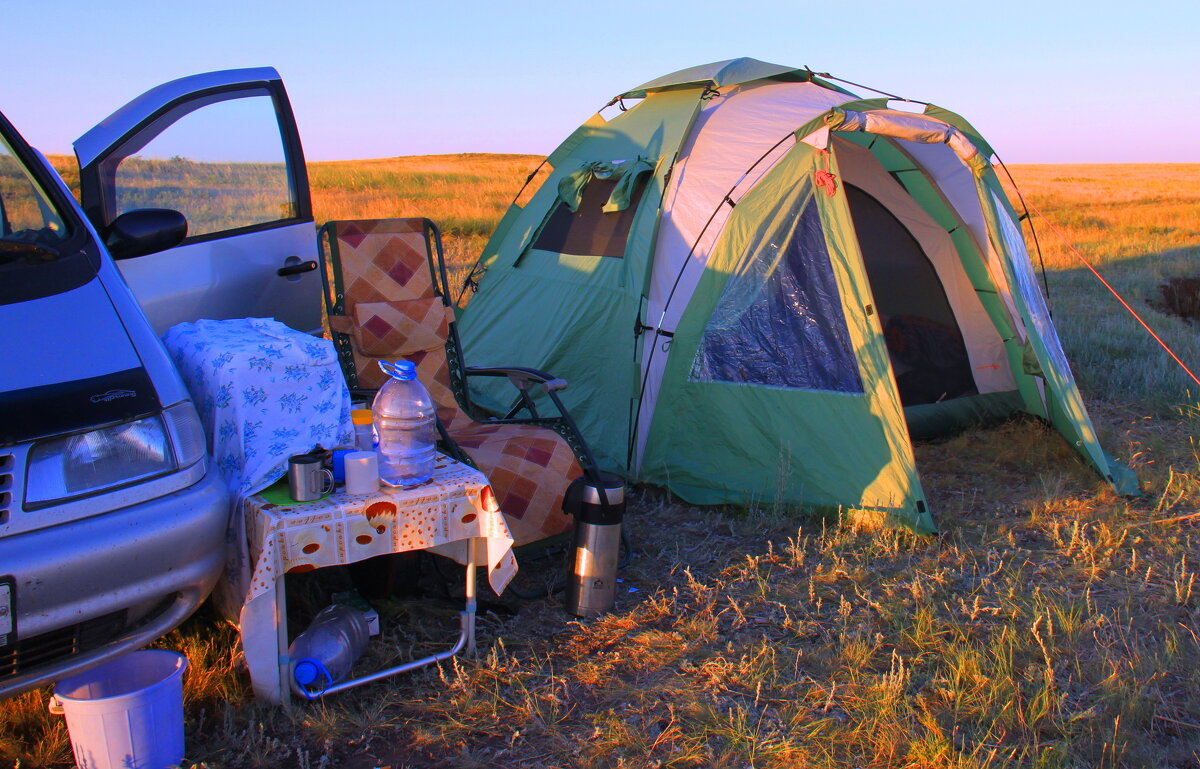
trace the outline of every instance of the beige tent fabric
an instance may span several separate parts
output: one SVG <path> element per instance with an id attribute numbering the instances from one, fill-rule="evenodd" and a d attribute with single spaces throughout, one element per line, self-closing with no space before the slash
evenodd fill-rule
<path id="1" fill-rule="evenodd" d="M 838 112 L 831 124 L 836 130 L 866 132 L 926 144 L 946 144 L 964 164 L 973 168 L 981 165 L 978 151 L 966 136 L 956 128 L 940 120 L 923 115 L 893 110 L 874 110 L 866 112 L 848 111 Z"/>
<path id="2" fill-rule="evenodd" d="M 963 267 L 950 237 L 881 165 L 869 150 L 845 139 L 834 138 L 834 148 L 838 165 L 844 182 L 858 187 L 884 205 L 905 227 L 919 243 L 931 262 L 941 282 L 963 335 L 977 388 L 980 393 L 1001 392 L 1017 389 L 1009 367 L 1003 341 L 991 321 Z"/>
<path id="3" fill-rule="evenodd" d="M 914 162 L 932 178 L 948 203 L 963 222 L 980 252 L 984 254 L 990 276 L 995 285 L 1020 342 L 1024 343 L 1027 338 L 1023 322 L 1016 308 L 1009 282 L 1000 257 L 988 236 L 987 227 L 975 176 L 950 149 L 943 145 L 900 140 L 896 143 Z"/>

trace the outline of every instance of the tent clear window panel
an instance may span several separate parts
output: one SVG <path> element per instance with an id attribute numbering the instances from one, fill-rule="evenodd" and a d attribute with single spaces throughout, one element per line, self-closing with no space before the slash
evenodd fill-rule
<path id="1" fill-rule="evenodd" d="M 1018 290 L 1025 302 L 1031 319 L 1053 360 L 1055 367 L 1070 377 L 1070 368 L 1051 319 L 1050 312 L 1040 287 L 1026 248 L 1024 237 L 1019 225 L 1010 217 L 1006 208 L 996 195 L 992 192 L 992 201 L 1002 240 L 1010 255 L 1010 261 Z"/>
<path id="2" fill-rule="evenodd" d="M 704 331 L 689 375 L 693 381 L 714 381 L 795 389 L 863 393 L 863 388 L 817 208 L 808 189 L 797 198 L 792 211 L 755 237 L 729 280 Z"/>
<path id="3" fill-rule="evenodd" d="M 547 219 L 533 245 L 533 249 L 579 256 L 623 257 L 628 237 L 645 187 L 644 183 L 638 184 L 628 207 L 621 211 L 606 213 L 602 210 L 616 187 L 616 182 L 602 179 L 592 179 L 585 188 L 577 212 L 571 212 L 565 203 L 559 202 Z"/>

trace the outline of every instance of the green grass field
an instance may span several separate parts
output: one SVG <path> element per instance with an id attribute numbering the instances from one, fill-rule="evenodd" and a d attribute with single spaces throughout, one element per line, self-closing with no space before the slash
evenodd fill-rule
<path id="1" fill-rule="evenodd" d="M 1138 470 L 1146 492 L 1140 499 L 1118 498 L 1089 471 L 1055 433 L 1029 420 L 917 446 L 918 467 L 943 534 L 935 539 L 815 521 L 786 508 L 721 510 L 690 507 L 655 489 L 635 489 L 627 520 L 636 551 L 614 613 L 585 623 L 569 619 L 555 598 L 527 603 L 497 598 L 480 620 L 481 654 L 284 712 L 253 701 L 232 630 L 203 612 L 160 643 L 187 652 L 191 665 L 186 682 L 188 759 L 210 767 L 963 767 L 1195 767 L 1200 761 L 1200 597 L 1195 590 L 1200 544 L 1200 459 L 1194 443 L 1200 412 L 1194 386 L 1045 225 L 1038 226 L 1054 317 L 1105 448 Z M 1158 286 L 1170 278 L 1200 275 L 1200 166 L 1013 166 L 1023 193 L 1116 287 L 1189 364 L 1200 364 L 1196 325 L 1160 312 Z M 450 257 L 461 270 L 478 253 L 490 229 L 540 157 L 465 155 L 311 164 L 317 219 L 425 215 L 442 224 Z M 47 689 L 0 704 L 0 767 L 70 766 L 70 749 L 61 717 L 46 714 Z M 383 603 L 386 636 L 372 644 L 364 668 L 436 649 L 453 635 L 457 602 L 433 597 Z M 297 612 L 312 611 L 325 600 L 319 583 L 288 577 Z M 559 558 L 521 561 L 523 581 L 553 581 L 562 570 Z"/>

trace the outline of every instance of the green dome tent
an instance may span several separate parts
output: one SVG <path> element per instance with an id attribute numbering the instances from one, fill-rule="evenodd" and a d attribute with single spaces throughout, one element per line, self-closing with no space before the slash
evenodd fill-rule
<path id="1" fill-rule="evenodd" d="M 920 114 L 888 108 L 886 99 L 861 99 L 805 70 L 740 58 L 680 71 L 630 90 L 612 101 L 623 109 L 611 119 L 594 115 L 547 158 L 548 175 L 529 199 L 507 211 L 467 281 L 476 290 L 459 312 L 458 331 L 472 361 L 480 365 L 515 361 L 554 372 L 572 383 L 564 397 L 602 464 L 635 480 L 663 485 L 694 504 L 741 503 L 763 499 L 873 511 L 916 530 L 933 532 L 909 438 L 1025 411 L 1048 420 L 1103 477 L 1128 489 L 1129 473 L 1103 452 L 1077 389 L 1027 254 L 1019 222 L 988 160 L 992 149 L 963 118 L 930 104 Z"/>

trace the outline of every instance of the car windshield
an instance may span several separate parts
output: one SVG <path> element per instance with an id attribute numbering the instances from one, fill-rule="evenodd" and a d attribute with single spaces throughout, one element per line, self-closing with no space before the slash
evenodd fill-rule
<path id="1" fill-rule="evenodd" d="M 0 262 L 19 260 L 29 262 L 55 261 L 60 256 L 59 247 L 69 234 L 62 217 L 49 198 L 28 172 L 24 164 L 4 138 L 0 137 Z"/>
<path id="2" fill-rule="evenodd" d="M 57 195 L 38 180 L 45 178 L 31 169 L 29 150 L 4 118 L 0 114 L 0 306 L 41 298 L 81 287 L 95 277 L 100 266 L 100 254 L 88 246 L 87 231 L 81 228 L 74 208 L 63 208 L 72 204 L 68 195 Z"/>

